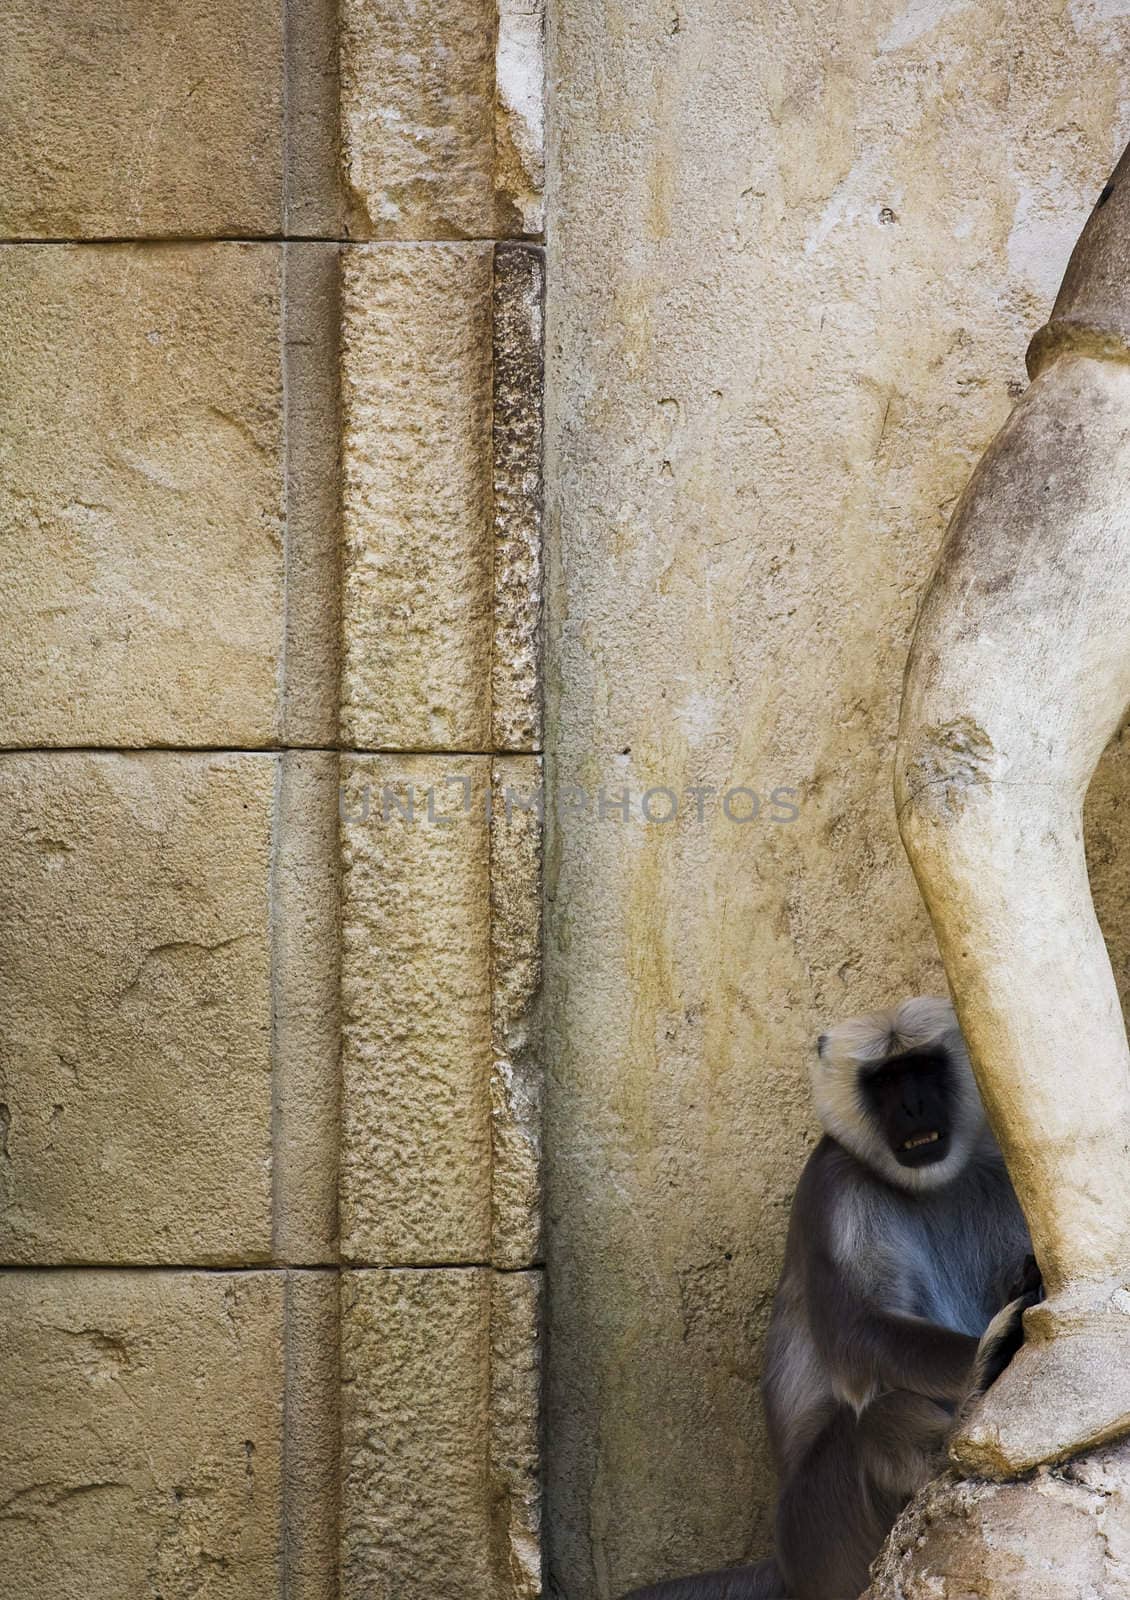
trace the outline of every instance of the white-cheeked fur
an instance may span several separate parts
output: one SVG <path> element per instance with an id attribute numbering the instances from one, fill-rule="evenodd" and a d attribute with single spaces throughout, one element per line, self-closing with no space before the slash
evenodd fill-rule
<path id="1" fill-rule="evenodd" d="M 821 1040 L 811 1074 L 815 1106 L 821 1124 L 830 1136 L 897 1188 L 909 1191 L 939 1188 L 951 1181 L 965 1166 L 985 1126 L 984 1112 L 956 1017 L 950 1001 L 933 997 L 917 997 L 905 1000 L 892 1010 L 874 1012 L 833 1027 Z M 865 1105 L 859 1086 L 859 1069 L 907 1051 L 935 1046 L 945 1051 L 954 1073 L 956 1093 L 950 1147 L 944 1160 L 914 1168 L 902 1166 L 890 1150 Z"/>

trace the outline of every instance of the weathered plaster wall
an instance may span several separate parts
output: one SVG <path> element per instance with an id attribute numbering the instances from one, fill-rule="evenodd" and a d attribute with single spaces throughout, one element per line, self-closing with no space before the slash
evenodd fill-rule
<path id="1" fill-rule="evenodd" d="M 556 798 L 549 859 L 550 1534 L 553 1583 L 566 1600 L 605 1600 L 639 1580 L 764 1551 L 772 1490 L 755 1383 L 791 1189 L 814 1131 L 805 1085 L 806 1055 L 826 1021 L 944 981 L 894 827 L 889 782 L 899 683 L 915 602 L 957 493 L 1024 382 L 1023 348 L 1046 313 L 1076 233 L 1130 129 L 1130 7 L 1101 0 L 956 3 L 874 0 L 756 8 L 737 0 L 558 0 L 551 30 L 549 399 L 549 762 Z M 1113 750 L 1089 806 L 1097 897 L 1126 975 L 1130 760 Z M 661 784 L 682 797 L 677 823 L 644 825 L 639 795 Z M 756 789 L 764 810 L 748 825 L 727 820 L 718 798 L 734 784 Z M 597 814 L 600 788 L 634 792 L 631 820 Z M 798 790 L 796 821 L 774 821 L 768 794 L 779 784 Z"/>

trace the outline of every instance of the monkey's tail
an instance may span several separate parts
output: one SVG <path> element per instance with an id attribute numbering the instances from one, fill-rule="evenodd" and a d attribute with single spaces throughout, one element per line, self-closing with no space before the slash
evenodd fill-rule
<path id="1" fill-rule="evenodd" d="M 775 1559 L 769 1558 L 751 1566 L 719 1570 L 667 1582 L 634 1591 L 621 1600 L 789 1600 L 783 1577 Z"/>

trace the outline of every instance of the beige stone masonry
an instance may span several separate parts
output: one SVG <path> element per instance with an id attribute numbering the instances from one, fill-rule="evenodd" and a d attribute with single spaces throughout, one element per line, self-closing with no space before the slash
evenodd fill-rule
<path id="1" fill-rule="evenodd" d="M 332 244 L 291 243 L 282 247 L 283 343 L 283 383 L 285 398 L 285 489 L 284 620 L 279 678 L 278 737 L 283 744 L 330 747 L 337 745 L 339 725 L 341 547 L 340 542 L 340 395 L 339 366 L 341 250 Z"/>
<path id="2" fill-rule="evenodd" d="M 4 744 L 262 744 L 276 734 L 282 598 L 282 388 L 280 364 L 281 256 L 276 246 L 226 244 L 91 248 L 10 246 L 0 249 L 0 321 L 9 332 L 0 360 L 0 509 L 8 551 L 0 593 L 0 680 L 7 684 L 0 733 Z"/>
<path id="3" fill-rule="evenodd" d="M 279 0 L 117 0 L 111 7 L 67 0 L 44 7 L 35 0 L 8 0 L 0 11 L 0 101 L 5 107 L 5 132 L 0 144 L 0 237 L 34 238 L 275 234 L 281 231 L 284 176 L 283 7 Z"/>
<path id="4" fill-rule="evenodd" d="M 489 845 L 485 800 L 489 778 L 487 759 L 387 756 L 342 758 L 342 1036 L 343 1104 L 341 1195 L 341 1246 L 344 1259 L 375 1264 L 486 1262 L 490 1252 L 490 1022 Z"/>
<path id="5" fill-rule="evenodd" d="M 8 686 L 0 713 L 2 745 L 178 745 L 252 747 L 277 742 L 284 725 L 295 742 L 326 742 L 336 733 L 335 319 L 333 247 L 294 245 L 278 245 L 0 246 L 0 321 L 9 332 L 0 355 L 0 524 L 7 552 L 0 587 L 0 679 Z M 290 371 L 291 449 L 285 452 L 283 333 Z M 290 640 L 284 652 L 284 602 L 289 599 Z"/>
<path id="6" fill-rule="evenodd" d="M 9 110 L 0 155 L 0 237 L 25 239 L 266 236 L 378 239 L 500 238 L 539 235 L 543 224 L 544 140 L 544 4 L 536 0 L 469 0 L 398 7 L 326 0 L 125 0 L 104 14 L 77 0 L 43 10 L 31 0 L 11 0 L 0 16 L 0 99 Z"/>
<path id="7" fill-rule="evenodd" d="M 540 0 L 503 0 L 496 11 L 494 0 L 425 0 L 417 6 L 370 5 L 363 0 L 343 0 L 341 11 L 342 170 L 348 234 L 355 238 L 413 239 L 488 238 L 538 234 L 542 228 L 544 7 Z"/>
<path id="8" fill-rule="evenodd" d="M 0 587 L 0 671 L 12 687 L 0 711 L 0 745 L 334 745 L 341 740 L 359 748 L 536 749 L 539 744 L 541 253 L 525 247 L 192 244 L 184 246 L 0 246 L 0 314 L 15 335 L 0 355 L 0 522 L 11 544 Z M 339 274 L 342 274 L 343 481 L 337 483 Z"/>
<path id="9" fill-rule="evenodd" d="M 7 1593 L 22 1600 L 85 1600 L 156 1594 L 176 1597 L 213 1592 L 231 1600 L 258 1600 L 278 1594 L 278 1532 L 283 1516 L 282 1451 L 284 1399 L 283 1274 L 11 1272 L 0 1275 L 0 1383 L 8 1400 L 0 1450 L 0 1555 Z"/>
<path id="10" fill-rule="evenodd" d="M 531 1600 L 540 1593 L 537 1472 L 538 1404 L 536 1370 L 540 1337 L 541 1274 L 496 1274 L 485 1268 L 348 1272 L 342 1279 L 342 1439 L 343 1443 L 342 1600 Z"/>
<path id="11" fill-rule="evenodd" d="M 274 851 L 271 871 L 273 1122 L 273 1257 L 294 1265 L 316 1265 L 336 1261 L 338 1232 L 338 1170 L 341 1117 L 338 829 L 338 756 L 328 751 L 289 751 L 278 760 L 275 778 Z"/>
<path id="12" fill-rule="evenodd" d="M 9 1404 L 0 1450 L 0 1559 L 14 1600 L 90 1600 L 96 1597 L 222 1595 L 225 1600 L 337 1600 L 337 1278 L 331 1273 L 62 1270 L 0 1273 L 0 1381 Z"/>
<path id="13" fill-rule="evenodd" d="M 488 244 L 351 248 L 345 252 L 343 271 L 343 642 L 342 739 L 358 748 L 486 750 L 489 742 L 492 590 L 491 375 L 492 249 Z"/>
<path id="14" fill-rule="evenodd" d="M 341 239 L 344 235 L 340 94 L 341 82 L 339 0 L 275 0 L 282 10 L 285 53 L 284 157 L 285 176 L 281 233 L 292 239 L 315 238 Z"/>
<path id="15" fill-rule="evenodd" d="M 341 1492 L 340 1369 L 339 1309 L 340 1279 L 337 1271 L 290 1271 L 284 1276 L 285 1368 L 285 1412 L 283 1442 L 283 1472 L 282 1585 L 279 1600 L 352 1600 L 339 1586 L 339 1531 Z"/>
<path id="16" fill-rule="evenodd" d="M 11 1402 L 0 1454 L 0 1571 L 18 1575 L 19 1600 L 213 1600 L 536 1600 L 541 1592 L 540 1390 L 542 1341 L 540 1052 L 542 346 L 543 0 L 368 5 L 361 0 L 127 0 L 104 14 L 71 0 L 49 10 L 16 0 L 0 15 L 0 500 L 0 860 L 0 1386 Z"/>
<path id="17" fill-rule="evenodd" d="M 337 761 L 332 754 L 38 753 L 0 754 L 0 845 L 7 885 L 0 917 L 0 1004 L 5 1048 L 0 1070 L 0 1262 L 247 1263 L 271 1258 L 315 1264 L 335 1260 L 338 1093 L 336 847 Z"/>
<path id="18" fill-rule="evenodd" d="M 275 758 L 255 755 L 147 754 L 29 753 L 0 755 L 0 853 L 7 883 L 0 913 L 0 1015 L 3 1025 L 0 1259 L 7 1262 L 95 1262 L 244 1263 L 264 1260 L 271 1252 L 271 977 L 268 910 Z"/>

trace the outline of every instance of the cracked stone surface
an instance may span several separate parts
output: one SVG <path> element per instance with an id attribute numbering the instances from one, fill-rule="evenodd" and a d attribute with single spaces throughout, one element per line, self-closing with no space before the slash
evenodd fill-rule
<path id="1" fill-rule="evenodd" d="M 0 320 L 9 331 L 0 361 L 0 522 L 7 552 L 0 594 L 0 744 L 11 746 L 188 744 L 245 748 L 269 743 L 277 735 L 283 604 L 283 402 L 281 361 L 281 254 L 273 245 L 222 243 L 156 246 L 0 246 Z"/>
<path id="2" fill-rule="evenodd" d="M 8 1405 L 0 1447 L 0 1557 L 7 1593 L 22 1600 L 88 1600 L 92 1597 L 162 1596 L 162 1600 L 254 1600 L 276 1594 L 282 1475 L 283 1363 L 283 1274 L 21 1272 L 0 1274 L 0 1388 L 19 1405 Z"/>
<path id="3" fill-rule="evenodd" d="M 39 753 L 0 755 L 0 850 L 7 880 L 0 915 L 0 1008 L 5 1048 L 0 1070 L 0 1262 L 90 1262 L 246 1263 L 264 1258 L 271 1248 L 271 1021 L 268 886 L 276 758 L 266 755 Z"/>
<path id="4" fill-rule="evenodd" d="M 871 1586 L 861 1600 L 1018 1600 L 1127 1600 L 1130 1595 L 1130 1443 L 1125 1442 L 1056 1467 L 1043 1469 L 1024 1481 L 1004 1483 L 958 1479 L 951 1473 L 927 1486 L 905 1511 L 874 1567 Z"/>
<path id="5" fill-rule="evenodd" d="M 283 178 L 283 6 L 276 0 L 122 0 L 111 9 L 93 7 L 84 0 L 59 0 L 47 10 L 32 0 L 8 0 L 0 14 L 0 96 L 5 106 L 5 135 L 0 148 L 0 235 L 18 237 L 119 237 L 137 234 L 246 234 L 278 232 L 280 226 Z"/>

